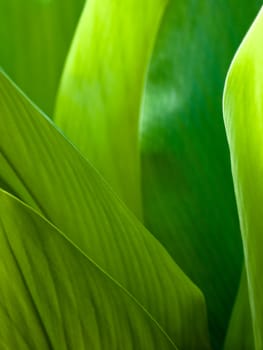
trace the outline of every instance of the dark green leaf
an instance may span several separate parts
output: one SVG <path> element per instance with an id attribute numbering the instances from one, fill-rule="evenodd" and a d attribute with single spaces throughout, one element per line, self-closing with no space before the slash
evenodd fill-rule
<path id="1" fill-rule="evenodd" d="M 260 0 L 244 1 L 230 0 L 202 1 L 171 1 L 163 18 L 151 63 L 146 89 L 146 95 L 141 126 L 142 172 L 142 187 L 144 194 L 145 224 L 165 246 L 177 263 L 198 285 L 203 291 L 207 299 L 211 331 L 213 335 L 215 348 L 219 348 L 223 341 L 227 323 L 237 289 L 241 270 L 242 252 L 238 221 L 229 162 L 229 157 L 222 116 L 222 92 L 226 72 L 236 48 L 261 4 Z"/>

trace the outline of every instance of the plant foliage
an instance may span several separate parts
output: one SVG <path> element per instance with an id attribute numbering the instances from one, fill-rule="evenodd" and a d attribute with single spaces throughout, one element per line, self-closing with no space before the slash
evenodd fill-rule
<path id="1" fill-rule="evenodd" d="M 261 10 L 238 49 L 240 43 L 261 5 L 259 0 L 241 3 L 236 0 L 221 0 L 215 3 L 208 0 L 179 2 L 174 0 L 106 0 L 102 3 L 96 0 L 25 0 L 3 0 L 0 4 L 0 163 L 0 349 L 53 349 L 136 350 L 154 349 L 200 350 L 220 349 L 263 350 L 261 281 L 262 215 L 262 106 L 263 52 L 261 42 L 263 31 L 263 14 Z M 225 85 L 222 113 L 222 102 L 224 81 Z"/>

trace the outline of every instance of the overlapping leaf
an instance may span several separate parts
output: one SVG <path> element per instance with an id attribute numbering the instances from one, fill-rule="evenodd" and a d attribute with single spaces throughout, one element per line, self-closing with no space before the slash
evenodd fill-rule
<path id="1" fill-rule="evenodd" d="M 1 349 L 39 349 L 67 350 L 72 349 L 112 350 L 117 349 L 134 350 L 157 349 L 178 349 L 168 336 L 135 299 L 91 260 L 87 257 L 50 224 L 30 209 L 14 198 L 0 190 L 0 345 Z"/>
<path id="2" fill-rule="evenodd" d="M 222 92 L 226 72 L 236 48 L 260 6 L 262 1 L 241 2 L 236 0 L 227 0 L 217 1 L 204 0 L 200 1 L 171 1 L 162 20 L 151 62 L 146 88 L 146 94 L 141 125 L 142 175 L 145 221 L 146 225 L 165 246 L 178 264 L 199 286 L 206 296 L 215 348 L 220 348 L 238 285 L 241 268 L 242 252 L 238 221 L 232 183 L 227 145 L 222 118 Z"/>
<path id="3" fill-rule="evenodd" d="M 0 63 L 16 83 L 47 113 L 53 113 L 54 103 L 58 84 L 63 65 L 72 36 L 84 2 L 84 0 L 28 0 L 24 1 L 18 0 L 0 0 Z"/>
<path id="4" fill-rule="evenodd" d="M 263 260 L 262 250 L 263 236 L 263 205 L 263 187 L 262 183 L 263 173 L 263 104 L 262 100 L 263 92 L 263 50 L 262 46 L 263 24 L 263 12 L 262 9 L 242 43 L 233 61 L 227 78 L 224 95 L 224 117 L 227 135 L 230 149 L 232 170 L 244 248 L 245 261 L 248 283 L 248 292 L 255 338 L 255 346 L 257 350 L 263 349 L 263 297 L 261 284 Z"/>
<path id="5" fill-rule="evenodd" d="M 21 199 L 39 211 L 56 226 L 102 269 L 114 279 L 136 299 L 159 324 L 179 349 L 205 349 L 209 347 L 206 330 L 206 318 L 203 298 L 200 292 L 181 271 L 162 247 L 154 238 L 125 207 L 99 175 L 55 128 L 53 124 L 38 111 L 1 72 L 0 79 L 0 177 Z"/>
<path id="6" fill-rule="evenodd" d="M 238 348 L 240 350 L 255 350 L 254 338 L 251 315 L 250 305 L 248 295 L 248 290 L 247 279 L 245 271 L 243 271 L 240 285 L 235 304 L 233 309 L 231 319 L 228 328 L 224 346 L 224 350 L 230 350 Z"/>
<path id="7" fill-rule="evenodd" d="M 91 0 L 87 3 L 81 19 L 66 64 L 58 97 L 55 120 L 69 138 L 103 175 L 129 207 L 141 218 L 141 195 L 139 169 L 138 131 L 138 119 L 145 74 L 158 25 L 167 0 L 129 0 L 121 2 L 114 0 L 104 0 L 103 7 L 99 1 Z"/>

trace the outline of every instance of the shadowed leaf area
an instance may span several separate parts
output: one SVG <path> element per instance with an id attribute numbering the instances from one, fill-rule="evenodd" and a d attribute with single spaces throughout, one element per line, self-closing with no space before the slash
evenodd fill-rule
<path id="1" fill-rule="evenodd" d="M 164 245 L 173 258 L 186 273 L 203 290 L 207 302 L 210 328 L 215 349 L 219 349 L 222 344 L 239 282 L 242 258 L 242 248 L 230 167 L 229 156 L 222 115 L 222 96 L 225 77 L 234 53 L 261 5 L 260 1 L 241 2 L 236 0 L 216 1 L 201 0 L 203 1 L 170 2 L 163 18 L 157 38 L 147 80 L 140 130 L 142 161 L 142 187 L 144 203 L 145 224 Z"/>

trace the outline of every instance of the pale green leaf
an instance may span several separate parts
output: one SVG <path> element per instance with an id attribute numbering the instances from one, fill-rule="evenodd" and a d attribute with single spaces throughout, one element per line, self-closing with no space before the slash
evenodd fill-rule
<path id="1" fill-rule="evenodd" d="M 134 298 L 76 247 L 48 222 L 17 200 L 6 193 L 0 191 L 0 348 L 12 350 L 49 350 L 83 350 L 87 349 L 98 350 L 111 350 L 115 349 L 136 350 L 142 350 L 149 349 L 153 350 L 178 349 L 160 327 Z"/>
<path id="2" fill-rule="evenodd" d="M 263 186 L 262 182 L 263 176 L 263 66 L 263 48 L 262 44 L 263 26 L 263 9 L 259 14 L 242 43 L 232 63 L 227 77 L 224 94 L 224 120 L 230 149 L 232 170 L 242 235 L 248 283 L 248 292 L 255 338 L 255 348 L 259 350 L 263 349 L 263 296 L 261 282 L 262 276 L 263 256 L 262 252 L 263 236 Z"/>
<path id="3" fill-rule="evenodd" d="M 205 349 L 209 348 L 206 325 L 206 316 L 203 296 L 177 266 L 159 243 L 140 223 L 122 203 L 100 176 L 64 137 L 56 129 L 50 120 L 44 117 L 16 87 L 1 72 L 0 82 L 0 178 L 24 201 L 36 209 L 57 227 L 99 266 L 132 295 L 160 325 L 180 350 Z"/>
<path id="4" fill-rule="evenodd" d="M 52 116 L 57 88 L 64 62 L 77 21 L 80 15 L 85 0 L 0 0 L 0 64 L 18 85 L 43 109 Z"/>
<path id="5" fill-rule="evenodd" d="M 134 212 L 141 218 L 141 200 L 138 139 L 138 120 L 145 75 L 157 28 L 167 0 L 126 0 L 120 2 L 116 0 L 104 0 L 103 5 L 98 0 L 89 0 L 82 15 L 66 64 L 59 91 L 55 116 L 55 121 L 82 153 L 103 175 L 113 188 Z"/>

